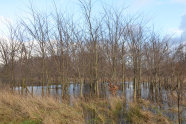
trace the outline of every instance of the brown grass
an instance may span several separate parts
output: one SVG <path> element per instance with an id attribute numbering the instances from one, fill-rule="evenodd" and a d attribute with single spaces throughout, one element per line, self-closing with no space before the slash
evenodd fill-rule
<path id="1" fill-rule="evenodd" d="M 15 124 L 71 124 L 82 124 L 86 123 L 85 117 L 89 114 L 93 114 L 92 120 L 96 123 L 105 123 L 109 122 L 114 123 L 118 123 L 121 115 L 124 115 L 126 121 L 136 124 L 146 123 L 147 124 L 159 123 L 166 124 L 170 123 L 166 118 L 161 115 L 155 115 L 149 111 L 145 111 L 141 109 L 141 106 L 144 105 L 147 107 L 150 103 L 144 100 L 142 100 L 137 103 L 131 103 L 129 108 L 130 109 L 126 110 L 125 105 L 125 99 L 123 98 L 113 96 L 108 99 L 103 99 L 97 98 L 91 99 L 85 102 L 83 99 L 73 99 L 73 106 L 70 106 L 68 102 L 64 100 L 62 103 L 52 97 L 41 97 L 35 96 L 33 97 L 29 95 L 25 96 L 17 94 L 18 93 L 2 90 L 0 93 L 0 124 L 8 124 L 6 123 Z"/>
<path id="2" fill-rule="evenodd" d="M 163 116 L 158 114 L 156 115 L 149 111 L 148 110 L 144 110 L 140 109 L 141 104 L 133 103 L 132 104 L 131 102 L 130 107 L 127 113 L 128 121 L 132 122 L 134 124 L 171 124 L 171 123 L 167 118 Z"/>
<path id="3" fill-rule="evenodd" d="M 67 104 L 58 102 L 58 101 L 50 97 L 46 97 L 40 98 L 42 97 L 22 96 L 15 93 L 5 92 L 0 92 L 0 122 L 3 123 L 13 122 L 14 123 L 20 123 L 25 121 L 26 120 L 34 120 L 36 124 L 37 123 L 50 124 L 60 124 L 58 123 L 70 124 L 74 123 L 75 124 L 80 124 L 84 123 L 84 120 L 81 108 L 76 108 L 72 107 Z"/>

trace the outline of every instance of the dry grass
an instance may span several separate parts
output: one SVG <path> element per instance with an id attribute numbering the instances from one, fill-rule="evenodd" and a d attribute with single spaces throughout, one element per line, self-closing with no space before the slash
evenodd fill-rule
<path id="1" fill-rule="evenodd" d="M 108 99 L 101 99 L 97 98 L 91 99 L 85 102 L 83 99 L 73 99 L 73 106 L 70 106 L 69 103 L 64 100 L 63 99 L 63 103 L 61 103 L 55 99 L 51 97 L 39 97 L 25 96 L 21 95 L 11 92 L 4 90 L 0 92 L 0 124 L 8 124 L 6 123 L 13 124 L 81 124 L 88 123 L 92 120 L 95 124 L 108 123 L 106 122 L 113 123 L 117 123 L 124 118 L 128 122 L 136 124 L 146 123 L 147 124 L 159 123 L 166 124 L 170 123 L 166 118 L 161 115 L 155 115 L 149 111 L 145 111 L 141 109 L 141 105 L 149 106 L 149 102 L 142 100 L 138 103 L 130 103 L 130 107 L 127 111 L 125 105 L 125 99 L 118 97 L 111 97 Z M 87 116 L 91 116 L 90 120 L 85 119 Z"/>
<path id="2" fill-rule="evenodd" d="M 127 120 L 132 123 L 135 124 L 171 124 L 171 123 L 168 119 L 161 115 L 156 114 L 158 115 L 156 115 L 151 112 L 147 110 L 143 111 L 145 110 L 140 109 L 141 104 L 133 103 L 132 104 L 131 102 L 130 107 L 127 113 L 126 112 L 127 118 Z"/>
<path id="3" fill-rule="evenodd" d="M 96 124 L 99 123 L 103 123 L 110 122 L 114 123 L 118 121 L 121 118 L 119 118 L 121 113 L 122 107 L 123 105 L 124 107 L 124 98 L 116 97 L 112 97 L 108 99 L 101 99 L 97 98 L 87 101 L 89 102 L 84 102 L 80 101 L 77 103 L 81 103 L 82 108 L 83 106 L 84 113 L 88 113 L 92 116 L 92 120 L 88 120 L 90 121 L 94 121 Z"/>
<path id="4" fill-rule="evenodd" d="M 81 108 L 76 108 L 72 107 L 67 104 L 63 103 L 60 103 L 54 99 L 50 97 L 42 97 L 44 98 L 39 97 L 25 96 L 21 96 L 15 93 L 5 92 L 0 92 L 0 121 L 2 124 L 5 123 L 11 123 L 9 122 L 16 123 L 20 123 L 29 120 L 33 121 L 33 123 L 54 124 L 64 123 L 65 124 L 72 124 L 72 123 L 76 124 L 80 124 L 84 123 L 84 120 Z"/>
<path id="5" fill-rule="evenodd" d="M 95 99 L 85 103 L 85 102 L 82 103 L 84 108 L 84 110 L 90 111 L 94 113 L 94 121 L 96 124 L 98 123 L 102 124 L 101 123 L 109 122 L 115 124 L 120 123 L 121 120 L 126 120 L 124 121 L 129 123 L 136 124 L 169 124 L 171 123 L 167 118 L 160 114 L 158 114 L 156 115 L 151 112 L 147 110 L 142 110 L 142 106 L 144 106 L 147 108 L 151 105 L 149 101 L 141 100 L 138 101 L 138 103 L 130 103 L 130 106 L 128 110 L 127 111 L 125 105 L 125 100 L 124 98 L 116 97 L 112 97 L 106 100 Z M 80 101 L 79 103 L 81 103 Z"/>

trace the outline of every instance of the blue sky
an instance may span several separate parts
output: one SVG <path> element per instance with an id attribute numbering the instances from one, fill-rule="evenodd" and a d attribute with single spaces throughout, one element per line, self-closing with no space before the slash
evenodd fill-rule
<path id="1" fill-rule="evenodd" d="M 133 14 L 139 14 L 143 15 L 144 19 L 148 21 L 149 19 L 149 24 L 147 25 L 154 25 L 156 31 L 163 35 L 166 34 L 174 34 L 175 37 L 181 36 L 181 34 L 186 34 L 186 0 L 93 0 L 95 4 L 95 12 L 99 12 L 99 10 L 103 5 L 110 6 L 117 8 L 127 8 L 128 13 Z M 30 1 L 32 1 L 33 5 L 40 9 L 41 11 L 45 11 L 49 12 L 53 10 L 52 8 L 53 4 L 53 0 L 0 0 L 0 30 L 4 30 L 5 29 L 4 22 L 8 21 L 15 22 L 18 17 L 25 17 L 27 14 Z M 61 10 L 66 12 L 73 13 L 77 16 L 80 12 L 78 2 L 78 0 L 54 0 L 56 4 Z"/>

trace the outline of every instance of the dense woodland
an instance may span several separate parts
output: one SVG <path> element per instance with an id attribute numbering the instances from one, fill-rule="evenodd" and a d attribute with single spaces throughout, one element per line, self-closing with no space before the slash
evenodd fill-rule
<path id="1" fill-rule="evenodd" d="M 118 11 L 115 9 L 109 9 L 103 8 L 103 11 L 95 14 L 91 1 L 88 2 L 80 1 L 82 19 L 75 19 L 61 12 L 54 6 L 54 12 L 48 13 L 42 12 L 36 9 L 31 6 L 29 16 L 25 18 L 21 18 L 16 24 L 8 24 L 9 33 L 7 38 L 0 38 L 0 58 L 1 62 L 0 75 L 1 81 L 13 84 L 19 82 L 61 83 L 76 82 L 97 83 L 105 81 L 111 81 L 114 83 L 128 81 L 133 81 L 137 84 L 141 82 L 152 82 L 156 84 L 176 84 L 183 84 L 186 74 L 186 45 L 178 41 L 175 42 L 170 36 L 162 36 L 155 32 L 153 28 L 147 26 L 140 16 L 129 16 L 126 10 Z"/>

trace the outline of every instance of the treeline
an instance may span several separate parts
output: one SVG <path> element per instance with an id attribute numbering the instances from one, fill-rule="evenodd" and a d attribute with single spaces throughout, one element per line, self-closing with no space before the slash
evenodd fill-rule
<path id="1" fill-rule="evenodd" d="M 1 62 L 0 75 L 2 81 L 7 82 L 18 82 L 22 81 L 29 82 L 40 82 L 45 83 L 52 82 L 65 83 L 70 81 L 77 82 L 90 82 L 92 83 L 105 81 L 120 82 L 130 81 L 139 82 L 153 82 L 158 84 L 183 82 L 186 74 L 186 49 L 185 45 L 178 42 L 172 45 L 172 39 L 166 36 L 162 37 L 151 28 L 147 27 L 140 17 L 127 15 L 126 11 L 117 11 L 114 9 L 104 9 L 100 14 L 94 13 L 91 1 L 87 2 L 79 1 L 80 3 L 81 11 L 84 18 L 74 19 L 58 11 L 57 7 L 54 7 L 55 11 L 48 14 L 48 13 L 39 12 L 31 6 L 30 9 L 30 15 L 26 18 L 22 18 L 16 25 L 8 24 L 9 34 L 8 38 L 0 38 L 0 58 Z"/>

